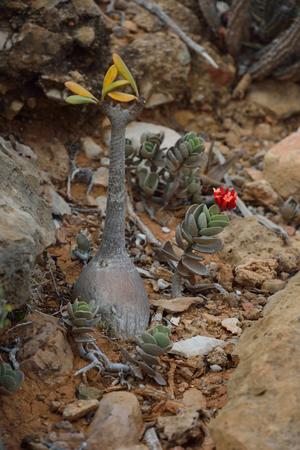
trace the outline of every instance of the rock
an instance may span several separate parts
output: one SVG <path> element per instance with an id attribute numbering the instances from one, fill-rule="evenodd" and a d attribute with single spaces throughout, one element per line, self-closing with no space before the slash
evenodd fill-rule
<path id="1" fill-rule="evenodd" d="M 54 182 L 66 182 L 69 172 L 69 156 L 66 147 L 55 137 L 50 140 L 43 140 L 42 138 L 37 141 L 33 140 L 28 142 L 36 154 L 37 156 L 37 164 L 39 169 L 50 175 L 51 180 Z"/>
<path id="2" fill-rule="evenodd" d="M 100 145 L 99 145 L 90 137 L 86 137 L 81 139 L 82 147 L 85 153 L 86 157 L 92 160 L 99 160 L 102 154 L 103 154 L 103 150 Z"/>
<path id="3" fill-rule="evenodd" d="M 164 32 L 156 32 L 151 34 L 151 39 L 146 35 L 137 38 L 123 49 L 121 55 L 126 63 L 131 69 L 138 82 L 142 96 L 146 99 L 146 108 L 155 106 L 183 99 L 185 94 L 183 87 L 188 82 L 188 78 L 191 66 L 191 57 L 188 49 L 178 36 Z"/>
<path id="4" fill-rule="evenodd" d="M 239 364 L 228 384 L 228 400 L 227 404 L 210 424 L 210 429 L 218 450 L 272 450 L 299 449 L 300 397 L 300 335 L 298 318 L 300 314 L 299 300 L 300 292 L 300 272 L 288 282 L 286 288 L 270 297 L 264 313 L 264 318 L 247 329 L 243 334 L 237 348 L 240 359 Z"/>
<path id="5" fill-rule="evenodd" d="M 264 281 L 276 278 L 276 270 L 278 267 L 278 263 L 275 259 L 267 258 L 247 258 L 243 264 L 239 264 L 235 269 L 235 281 L 239 284 L 246 287 L 260 287 Z"/>
<path id="6" fill-rule="evenodd" d="M 69 404 L 65 407 L 63 411 L 63 415 L 64 419 L 71 421 L 75 421 L 91 412 L 96 411 L 99 405 L 99 401 L 95 399 L 91 399 L 87 400 L 78 400 Z"/>
<path id="7" fill-rule="evenodd" d="M 274 114 L 279 118 L 286 118 L 300 112 L 300 87 L 298 84 L 290 82 L 286 82 L 271 80 L 266 80 L 261 82 L 252 84 L 247 98 L 251 102 L 255 103 Z"/>
<path id="8" fill-rule="evenodd" d="M 220 372 L 222 371 L 222 367 L 216 364 L 212 364 L 214 365 L 210 365 L 210 370 L 213 372 Z"/>
<path id="9" fill-rule="evenodd" d="M 103 391 L 95 387 L 87 385 L 86 385 L 82 383 L 78 386 L 77 391 L 77 395 L 79 399 L 86 400 L 90 400 L 94 399 L 99 400 L 103 397 Z"/>
<path id="10" fill-rule="evenodd" d="M 93 1 L 95 0 L 72 0 L 72 4 L 73 3 L 78 14 L 81 16 L 87 15 L 92 17 L 96 16 L 96 17 L 101 15 L 102 14 L 100 9 L 98 5 Z"/>
<path id="11" fill-rule="evenodd" d="M 223 346 L 226 344 L 225 341 L 205 336 L 195 336 L 189 339 L 181 340 L 177 341 L 169 352 L 170 353 L 185 357 L 187 358 L 195 356 L 203 355 L 207 355 L 214 347 L 219 346 Z"/>
<path id="12" fill-rule="evenodd" d="M 222 320 L 221 324 L 226 330 L 232 332 L 230 333 L 240 335 L 242 332 L 242 330 L 239 325 L 241 324 L 237 318 L 227 318 Z"/>
<path id="13" fill-rule="evenodd" d="M 191 439 L 197 439 L 198 446 L 202 441 L 204 437 L 203 429 L 199 420 L 199 414 L 196 410 L 188 409 L 182 411 L 174 416 L 158 417 L 157 424 L 158 429 L 160 438 L 167 439 L 169 446 L 170 444 L 181 445 L 187 443 Z"/>
<path id="14" fill-rule="evenodd" d="M 273 279 L 269 280 L 265 280 L 262 285 L 262 290 L 267 293 L 273 294 L 285 288 L 287 282 L 286 280 L 276 279 Z"/>
<path id="15" fill-rule="evenodd" d="M 272 129 L 271 125 L 267 123 L 259 123 L 254 129 L 254 133 L 253 133 L 258 139 L 267 140 L 272 140 L 273 136 Z"/>
<path id="16" fill-rule="evenodd" d="M 41 175 L 37 169 L 35 162 L 17 155 L 10 142 L 0 138 L 0 255 L 0 282 L 3 286 L 9 303 L 18 308 L 25 303 L 30 296 L 31 273 L 37 256 L 48 246 L 55 241 L 54 227 L 50 209 L 40 195 L 40 185 Z"/>
<path id="17" fill-rule="evenodd" d="M 260 306 L 255 306 L 250 302 L 244 302 L 242 305 L 243 310 L 242 313 L 243 317 L 247 320 L 257 320 L 261 317 L 262 307 Z"/>
<path id="18" fill-rule="evenodd" d="M 144 429 L 141 411 L 138 401 L 135 395 L 131 393 L 122 391 L 105 394 L 100 403 L 94 418 L 88 429 L 88 437 L 87 441 L 89 450 L 98 450 L 101 442 L 101 450 L 117 450 L 124 445 L 128 446 L 138 444 Z"/>
<path id="19" fill-rule="evenodd" d="M 211 365 L 217 365 L 221 367 L 226 367 L 228 363 L 228 360 L 227 355 L 225 351 L 222 347 L 215 347 L 207 356 L 207 362 Z"/>
<path id="20" fill-rule="evenodd" d="M 105 196 L 98 196 L 95 201 L 96 201 L 97 208 L 103 213 L 105 213 L 106 209 L 107 197 Z"/>
<path id="21" fill-rule="evenodd" d="M 268 181 L 262 179 L 255 181 L 246 183 L 244 187 L 243 196 L 243 201 L 254 201 L 267 207 L 278 204 L 280 199 L 279 196 L 272 187 Z"/>
<path id="22" fill-rule="evenodd" d="M 53 216 L 54 215 L 59 216 L 70 215 L 71 213 L 71 209 L 67 202 L 50 186 L 46 186 L 44 190 L 44 196 L 49 204 L 51 208 Z"/>
<path id="23" fill-rule="evenodd" d="M 162 308 L 167 312 L 172 313 L 176 313 L 183 312 L 187 310 L 188 310 L 191 305 L 199 303 L 201 304 L 202 303 L 201 298 L 197 297 L 177 297 L 179 298 L 165 299 L 166 298 L 158 299 L 153 299 L 151 300 L 151 304 L 157 307 Z"/>
<path id="24" fill-rule="evenodd" d="M 93 185 L 98 186 L 108 187 L 108 177 L 109 171 L 107 167 L 99 167 L 93 175 Z"/>
<path id="25" fill-rule="evenodd" d="M 154 133 L 164 132 L 163 146 L 168 148 L 174 145 L 178 139 L 180 139 L 181 135 L 175 131 L 169 128 L 151 123 L 143 122 L 131 122 L 126 128 L 126 138 L 132 140 L 134 145 L 137 146 L 140 144 L 140 138 L 142 134 L 147 132 Z M 109 144 L 110 136 L 110 131 L 105 134 L 105 140 L 106 144 Z"/>
<path id="26" fill-rule="evenodd" d="M 206 399 L 205 397 L 199 389 L 195 388 L 191 388 L 187 390 L 186 390 L 183 396 L 182 402 L 187 408 L 195 411 L 199 410 L 207 408 L 206 407 Z"/>
<path id="27" fill-rule="evenodd" d="M 294 197 L 296 201 L 300 202 L 300 129 L 297 132 L 293 133 L 275 145 L 266 153 L 264 161 L 264 175 L 266 179 L 272 186 L 274 190 L 284 198 Z"/>
<path id="28" fill-rule="evenodd" d="M 27 320 L 33 322 L 25 327 L 20 328 L 20 337 L 24 343 L 19 354 L 20 361 L 22 370 L 28 378 L 34 379 L 38 378 L 49 384 L 56 384 L 60 382 L 64 375 L 69 374 L 73 368 L 73 352 L 68 342 L 64 328 L 59 324 L 59 320 L 52 316 L 44 315 L 34 313 L 27 317 Z"/>
<path id="29" fill-rule="evenodd" d="M 279 264 L 278 271 L 289 272 L 299 270 L 300 260 L 300 243 L 296 241 L 292 241 L 290 245 L 285 245 L 283 240 L 272 231 L 261 225 L 255 217 L 248 217 L 244 218 L 235 218 L 230 222 L 230 226 L 226 227 L 222 233 L 222 239 L 224 243 L 223 249 L 219 254 L 222 261 L 230 264 L 236 266 L 245 262 L 246 258 L 255 256 L 256 259 L 268 259 L 272 258 L 277 260 Z"/>
<path id="30" fill-rule="evenodd" d="M 95 39 L 95 32 L 93 28 L 89 26 L 82 26 L 76 30 L 75 34 L 76 40 L 77 38 L 78 43 L 84 47 L 90 47 L 93 43 Z"/>

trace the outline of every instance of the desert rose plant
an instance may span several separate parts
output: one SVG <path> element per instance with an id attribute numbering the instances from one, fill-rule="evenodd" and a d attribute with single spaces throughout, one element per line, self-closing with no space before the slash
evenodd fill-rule
<path id="1" fill-rule="evenodd" d="M 111 132 L 109 178 L 105 224 L 101 244 L 96 256 L 84 267 L 74 287 L 74 295 L 78 298 L 97 304 L 103 320 L 107 321 L 117 335 L 125 337 L 139 335 L 146 329 L 149 318 L 149 306 L 145 289 L 143 282 L 128 254 L 125 247 L 125 132 L 127 124 L 136 118 L 141 111 L 144 103 L 140 97 L 136 83 L 132 75 L 119 55 L 113 53 L 113 64 L 108 70 L 104 78 L 101 99 L 97 99 L 93 94 L 78 84 L 70 81 L 64 85 L 75 94 L 65 100 L 71 104 L 90 104 L 99 106 L 109 119 L 111 123 Z M 132 90 L 129 92 L 119 91 L 124 88 Z"/>

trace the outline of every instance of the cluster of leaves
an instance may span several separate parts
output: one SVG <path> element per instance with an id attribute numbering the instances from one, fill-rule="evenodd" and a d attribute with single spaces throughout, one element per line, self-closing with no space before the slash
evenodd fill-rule
<path id="1" fill-rule="evenodd" d="M 73 105 L 82 104 L 97 104 L 104 100 L 107 96 L 116 101 L 127 103 L 137 99 L 139 95 L 137 85 L 130 71 L 120 56 L 114 53 L 113 56 L 113 65 L 110 66 L 104 78 L 102 89 L 101 100 L 97 99 L 92 93 L 80 85 L 72 81 L 65 82 L 65 87 L 75 94 L 66 98 L 66 102 Z M 130 86 L 134 94 L 121 91 L 118 89 Z"/>
<path id="2" fill-rule="evenodd" d="M 71 331 L 74 338 L 75 342 L 80 343 L 87 343 L 95 341 L 88 333 L 93 331 L 93 327 L 99 323 L 100 318 L 98 314 L 99 307 L 97 308 L 94 303 L 88 303 L 84 301 L 79 301 L 77 298 L 73 304 L 68 303 L 66 313 L 63 319 L 65 323 L 71 327 Z"/>
<path id="3" fill-rule="evenodd" d="M 8 364 L 3 362 L 1 363 L 0 364 L 0 389 L 3 393 L 10 394 L 16 392 L 20 386 L 23 381 L 24 377 L 23 373 L 19 370 L 14 369 Z"/>
<path id="4" fill-rule="evenodd" d="M 125 349 L 122 349 L 122 353 L 129 364 L 133 374 L 138 378 L 142 380 L 143 378 L 143 371 L 160 385 L 166 385 L 166 381 L 157 369 L 160 364 L 160 356 L 168 352 L 172 346 L 172 342 L 170 338 L 170 329 L 167 327 L 162 325 L 158 325 L 142 334 L 140 338 L 136 340 L 137 345 L 136 348 L 136 353 L 134 357 L 129 354 Z"/>
<path id="5" fill-rule="evenodd" d="M 164 133 L 146 133 L 141 136 L 140 145 L 137 149 L 130 140 L 126 138 L 126 158 L 128 175 L 133 185 L 138 185 L 144 194 L 163 204 L 171 204 L 175 206 L 183 201 L 200 202 L 201 198 L 200 168 L 204 147 L 204 140 L 191 131 L 177 141 L 173 147 L 169 148 L 164 148 L 162 144 L 164 137 Z"/>
<path id="6" fill-rule="evenodd" d="M 81 232 L 77 234 L 76 239 L 76 245 L 74 249 L 72 250 L 71 257 L 73 259 L 78 259 L 84 263 L 85 265 L 90 260 L 91 254 L 91 247 L 90 242 L 86 235 L 85 234 Z"/>
<path id="7" fill-rule="evenodd" d="M 173 261 L 177 263 L 176 270 L 183 278 L 188 278 L 192 275 L 196 275 L 207 276 L 208 274 L 206 266 L 200 262 L 205 258 L 200 254 L 212 254 L 222 249 L 222 241 L 216 237 L 229 223 L 229 217 L 221 212 L 218 206 L 215 204 L 209 208 L 204 204 L 194 204 L 188 208 L 183 221 L 177 226 L 175 239 L 177 246 L 183 251 L 180 257 L 175 252 L 172 245 L 169 241 L 165 244 L 162 252 L 168 261 Z"/>
<path id="8" fill-rule="evenodd" d="M 10 325 L 10 322 L 7 316 L 12 310 L 12 309 L 11 305 L 7 303 L 5 299 L 4 290 L 2 286 L 0 286 L 0 329 Z"/>

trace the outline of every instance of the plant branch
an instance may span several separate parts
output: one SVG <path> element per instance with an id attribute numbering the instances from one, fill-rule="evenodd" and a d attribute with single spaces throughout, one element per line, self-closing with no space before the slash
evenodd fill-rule
<path id="1" fill-rule="evenodd" d="M 192 50 L 203 57 L 211 66 L 217 69 L 218 66 L 214 59 L 205 51 L 205 49 L 188 36 L 158 5 L 149 0 L 133 0 L 134 2 L 143 7 L 153 14 L 154 14 L 170 28 L 174 33 L 178 35 L 185 44 Z"/>

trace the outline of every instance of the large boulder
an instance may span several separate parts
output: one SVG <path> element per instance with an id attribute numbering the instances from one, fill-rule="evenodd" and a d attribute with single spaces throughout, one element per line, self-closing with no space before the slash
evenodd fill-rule
<path id="1" fill-rule="evenodd" d="M 54 227 L 50 209 L 41 196 L 39 192 L 41 176 L 37 169 L 34 161 L 18 155 L 10 143 L 0 137 L 0 284 L 4 287 L 7 301 L 16 307 L 21 306 L 29 298 L 30 290 L 31 273 L 36 257 L 55 240 Z"/>
<path id="2" fill-rule="evenodd" d="M 272 186 L 274 190 L 284 198 L 287 198 L 292 195 L 297 201 L 300 201 L 300 129 L 297 132 L 293 133 L 272 147 L 267 153 L 264 160 L 264 174 L 266 179 Z"/>
<path id="3" fill-rule="evenodd" d="M 300 329 L 299 325 L 300 309 L 300 272 L 289 281 L 286 288 L 271 297 L 266 308 L 264 318 L 245 331 L 237 348 L 240 359 L 239 365 L 228 385 L 228 403 L 210 426 L 211 431 L 218 450 L 276 450 L 299 449 L 300 404 Z"/>
<path id="4" fill-rule="evenodd" d="M 99 82 L 99 74 L 103 74 L 109 60 L 109 34 L 103 20 L 102 12 L 94 0 L 48 0 L 22 1 L 3 0 L 0 6 L 0 95 L 3 101 L 2 114 L 11 119 L 24 108 L 33 108 L 42 103 L 41 89 L 51 100 L 62 101 L 63 82 L 70 78 L 91 88 L 93 83 L 95 89 L 100 89 Z"/>

